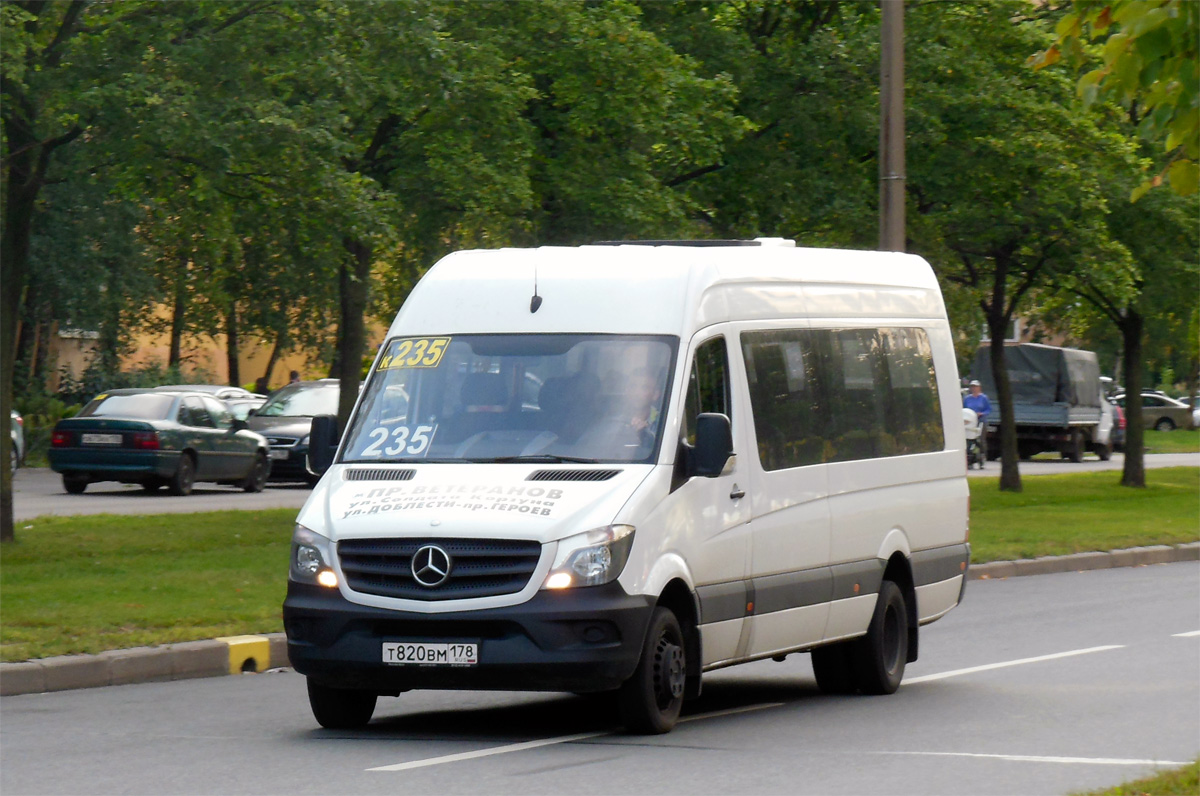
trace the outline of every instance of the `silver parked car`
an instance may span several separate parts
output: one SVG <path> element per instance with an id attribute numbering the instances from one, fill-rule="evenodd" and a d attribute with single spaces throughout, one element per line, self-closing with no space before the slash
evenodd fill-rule
<path id="1" fill-rule="evenodd" d="M 1152 391 L 1142 391 L 1141 402 L 1145 428 L 1161 431 L 1169 431 L 1179 428 L 1188 428 L 1193 426 L 1193 411 L 1187 404 L 1169 397 L 1161 393 Z M 1126 407 L 1127 396 L 1123 393 L 1114 396 L 1113 401 L 1123 408 Z"/>

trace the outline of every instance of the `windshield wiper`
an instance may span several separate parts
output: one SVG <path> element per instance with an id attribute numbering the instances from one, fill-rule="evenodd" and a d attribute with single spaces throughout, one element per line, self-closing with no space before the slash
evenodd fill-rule
<path id="1" fill-rule="evenodd" d="M 482 459 L 472 459 L 473 462 L 490 463 L 520 463 L 524 462 L 543 463 L 585 463 L 589 464 L 600 463 L 598 459 L 556 455 L 552 454 L 536 454 L 532 455 L 522 455 L 498 457 Z"/>

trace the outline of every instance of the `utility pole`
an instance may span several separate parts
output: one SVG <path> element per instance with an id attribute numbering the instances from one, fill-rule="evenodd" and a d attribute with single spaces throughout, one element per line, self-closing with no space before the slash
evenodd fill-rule
<path id="1" fill-rule="evenodd" d="M 881 37 L 879 176 L 880 184 L 880 228 L 879 249 L 883 251 L 905 251 L 905 184 L 906 176 L 905 153 L 904 94 L 904 0 L 880 0 L 882 16 Z"/>

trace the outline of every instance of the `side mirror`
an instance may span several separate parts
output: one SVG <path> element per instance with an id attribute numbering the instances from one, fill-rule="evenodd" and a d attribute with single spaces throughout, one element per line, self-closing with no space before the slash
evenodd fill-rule
<path id="1" fill-rule="evenodd" d="M 734 453 L 730 419 L 726 415 L 715 413 L 701 413 L 696 418 L 696 441 L 692 456 L 692 475 L 703 477 L 716 477 L 722 474 Z"/>
<path id="2" fill-rule="evenodd" d="M 321 415 L 313 418 L 310 433 L 309 447 L 306 458 L 306 468 L 311 475 L 322 476 L 330 467 L 335 457 L 340 436 L 336 417 L 331 415 Z"/>

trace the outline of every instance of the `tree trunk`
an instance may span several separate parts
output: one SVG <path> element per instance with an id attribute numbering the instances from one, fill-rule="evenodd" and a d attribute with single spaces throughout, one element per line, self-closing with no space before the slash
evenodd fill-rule
<path id="1" fill-rule="evenodd" d="M 228 382 L 230 386 L 240 386 L 239 348 L 237 307 L 235 301 L 231 301 L 226 321 Z"/>
<path id="2" fill-rule="evenodd" d="M 175 280 L 170 343 L 168 363 L 168 368 L 178 368 L 181 363 L 181 342 L 185 325 L 186 303 L 186 268 L 188 259 L 186 253 L 180 253 L 179 258 L 179 268 Z"/>
<path id="3" fill-rule="evenodd" d="M 1002 312 L 989 312 L 988 317 L 989 332 L 991 339 L 989 344 L 992 374 L 997 393 L 995 397 L 1000 419 L 1000 446 L 1001 466 L 1000 487 L 1002 491 L 1021 492 L 1023 488 L 1019 470 L 1019 453 L 1011 386 L 1005 360 L 1005 337 L 1007 330 L 1008 320 Z"/>
<path id="4" fill-rule="evenodd" d="M 344 243 L 350 257 L 343 261 L 339 279 L 340 297 L 340 316 L 337 363 L 337 376 L 340 380 L 340 392 L 338 414 L 339 428 L 346 429 L 351 411 L 358 395 L 362 357 L 366 340 L 365 323 L 372 249 L 370 245 L 358 240 L 346 239 Z"/>
<path id="5" fill-rule="evenodd" d="M 1125 392 L 1126 437 L 1124 463 L 1121 485 L 1141 488 L 1145 488 L 1144 447 L 1144 421 L 1141 398 L 1142 386 L 1142 349 L 1143 317 L 1136 311 L 1129 308 L 1119 325 L 1123 340 L 1125 373 L 1126 377 Z"/>
<path id="6" fill-rule="evenodd" d="M 16 333 L 21 297 L 27 278 L 31 222 L 41 182 L 35 174 L 34 156 L 36 141 L 25 133 L 25 126 L 6 123 L 4 128 L 10 151 L 4 175 L 6 179 L 2 232 L 0 236 L 0 283 L 5 287 L 0 292 L 0 419 L 0 428 L 5 429 L 0 438 L 0 542 L 14 541 L 12 489 L 12 475 L 8 464 L 11 454 L 10 424 L 13 399 L 13 380 L 16 358 Z"/>
<path id="7" fill-rule="evenodd" d="M 259 381 L 259 392 L 265 393 L 269 391 L 270 380 L 274 369 L 283 350 L 288 344 L 289 334 L 286 328 L 277 333 L 277 337 L 263 375 Z"/>

